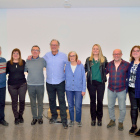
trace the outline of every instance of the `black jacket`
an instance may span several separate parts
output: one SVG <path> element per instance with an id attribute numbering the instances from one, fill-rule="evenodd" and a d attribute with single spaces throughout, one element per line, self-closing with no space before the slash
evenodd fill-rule
<path id="1" fill-rule="evenodd" d="M 87 81 L 89 84 L 89 81 L 92 85 L 92 72 L 91 67 L 93 64 L 93 62 L 88 59 L 90 58 L 89 56 L 86 60 L 85 67 L 85 72 L 87 72 Z M 106 58 L 105 56 L 105 60 L 104 63 L 100 63 L 100 67 L 99 67 L 101 75 L 102 81 L 102 83 L 105 83 L 107 81 L 105 69 L 106 69 L 108 63 Z"/>

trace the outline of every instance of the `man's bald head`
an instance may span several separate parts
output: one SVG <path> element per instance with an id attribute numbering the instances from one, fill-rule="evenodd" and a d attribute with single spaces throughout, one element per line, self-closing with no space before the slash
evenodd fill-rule
<path id="1" fill-rule="evenodd" d="M 119 49 L 115 49 L 113 52 L 113 54 L 118 53 L 122 54 L 122 51 Z"/>
<path id="2" fill-rule="evenodd" d="M 121 61 L 122 53 L 123 52 L 119 49 L 115 49 L 113 52 L 113 55 L 114 61 L 118 62 Z"/>

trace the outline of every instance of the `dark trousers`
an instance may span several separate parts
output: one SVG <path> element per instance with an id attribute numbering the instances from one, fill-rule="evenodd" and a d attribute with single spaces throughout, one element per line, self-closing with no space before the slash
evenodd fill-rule
<path id="1" fill-rule="evenodd" d="M 49 98 L 49 103 L 52 116 L 53 119 L 57 119 L 58 115 L 57 113 L 56 102 L 56 93 L 58 97 L 60 111 L 61 121 L 63 122 L 67 122 L 67 116 L 66 109 L 65 94 L 65 81 L 64 81 L 59 84 L 53 84 L 55 85 L 47 83 L 46 84 L 47 90 Z"/>
<path id="2" fill-rule="evenodd" d="M 5 101 L 6 87 L 2 88 L 0 88 L 0 121 L 3 120 L 4 120 L 5 115 L 4 115 Z"/>
<path id="3" fill-rule="evenodd" d="M 94 81 L 93 79 L 92 84 L 88 82 L 87 83 L 87 87 L 89 92 L 90 98 L 90 108 L 91 118 L 92 120 L 96 120 L 96 116 L 98 120 L 101 121 L 102 121 L 103 113 L 103 100 L 105 87 L 105 83 L 102 83 L 95 80 Z M 96 107 L 96 91 L 97 93 L 97 110 Z"/>
<path id="4" fill-rule="evenodd" d="M 140 99 L 139 98 L 135 98 L 135 88 L 133 88 L 129 87 L 128 92 L 129 92 L 129 96 L 131 105 L 131 109 L 130 112 L 132 124 L 136 125 L 137 123 L 138 114 L 138 110 L 140 102 Z"/>
<path id="5" fill-rule="evenodd" d="M 25 82 L 24 84 L 12 85 L 8 85 L 8 89 L 11 96 L 12 102 L 12 107 L 13 113 L 15 118 L 19 118 L 19 115 L 23 115 L 24 110 L 25 106 L 25 97 L 27 89 L 27 85 Z M 18 95 L 19 97 L 19 112 L 18 109 Z"/>

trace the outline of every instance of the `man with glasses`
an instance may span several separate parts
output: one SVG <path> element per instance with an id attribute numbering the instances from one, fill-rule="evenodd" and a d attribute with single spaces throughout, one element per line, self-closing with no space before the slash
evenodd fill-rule
<path id="1" fill-rule="evenodd" d="M 46 70 L 47 74 L 46 85 L 49 98 L 49 103 L 52 116 L 52 117 L 49 122 L 51 124 L 56 122 L 58 116 L 56 108 L 56 95 L 57 93 L 59 104 L 60 110 L 60 114 L 63 127 L 66 129 L 68 128 L 67 121 L 66 105 L 65 98 L 65 76 L 64 69 L 65 65 L 68 61 L 67 57 L 65 53 L 59 52 L 59 48 L 60 44 L 58 40 L 53 39 L 50 43 L 50 45 L 51 51 L 45 54 L 43 58 L 44 58 L 47 64 Z"/>
<path id="2" fill-rule="evenodd" d="M 39 57 L 40 51 L 40 50 L 39 46 L 35 45 L 36 46 L 33 46 L 31 50 L 32 56 L 31 60 L 28 60 L 26 61 L 25 70 L 26 71 L 28 72 L 27 83 L 27 87 L 30 99 L 31 105 L 31 109 L 33 117 L 33 119 L 31 123 L 31 125 L 35 125 L 38 120 L 39 125 L 40 124 L 43 124 L 42 113 L 43 115 L 43 106 L 44 90 L 44 79 L 43 68 L 46 67 L 46 63 L 44 59 Z M 37 98 L 38 106 L 38 112 L 37 114 L 36 100 Z"/>
<path id="3" fill-rule="evenodd" d="M 5 106 L 5 102 L 6 88 L 6 59 L 1 57 L 1 46 L 0 48 L 0 124 L 5 125 L 3 126 L 8 126 L 9 124 L 5 121 L 4 117 L 5 118 L 4 110 Z"/>
<path id="4" fill-rule="evenodd" d="M 116 98 L 118 98 L 118 102 L 119 106 L 120 116 L 118 120 L 118 130 L 123 130 L 123 123 L 126 113 L 126 81 L 127 73 L 129 65 L 129 63 L 125 61 L 121 58 L 122 56 L 122 51 L 119 49 L 117 49 L 113 51 L 113 56 L 114 60 L 108 63 L 106 70 L 107 75 L 109 72 L 109 77 L 108 94 L 108 104 L 109 116 L 111 120 L 107 126 L 107 128 L 109 128 L 116 125 L 115 120 L 115 112 L 114 108 L 115 106 Z"/>

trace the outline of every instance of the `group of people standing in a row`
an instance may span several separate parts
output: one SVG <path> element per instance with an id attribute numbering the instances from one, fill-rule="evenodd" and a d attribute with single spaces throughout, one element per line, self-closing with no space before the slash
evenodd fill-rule
<path id="1" fill-rule="evenodd" d="M 46 86 L 48 94 L 49 99 L 49 103 L 52 117 L 49 121 L 50 125 L 51 124 L 56 122 L 58 116 L 56 108 L 56 94 L 57 94 L 59 103 L 61 120 L 62 124 L 65 129 L 74 125 L 74 120 L 76 120 L 78 127 L 82 126 L 81 120 L 82 108 L 82 100 L 86 90 L 86 82 L 85 73 L 87 73 L 87 87 L 90 97 L 90 103 L 91 123 L 92 127 L 96 125 L 96 119 L 98 120 L 97 123 L 98 126 L 102 126 L 103 108 L 103 100 L 105 88 L 105 83 L 107 80 L 106 75 L 109 74 L 108 97 L 108 106 L 110 121 L 106 128 L 109 128 L 116 125 L 115 120 L 115 112 L 114 108 L 115 106 L 116 98 L 118 98 L 118 102 L 119 106 L 120 116 L 118 120 L 118 130 L 123 130 L 123 122 L 125 118 L 126 110 L 126 94 L 128 91 L 131 105 L 131 113 L 132 126 L 129 131 L 130 135 L 135 133 L 135 136 L 140 136 L 140 128 L 137 132 L 137 126 L 138 110 L 140 106 L 140 46 L 135 46 L 131 49 L 130 56 L 130 64 L 122 59 L 122 52 L 119 48 L 113 51 L 113 61 L 107 63 L 107 58 L 103 54 L 100 45 L 95 44 L 92 48 L 91 56 L 86 59 L 85 68 L 81 63 L 76 52 L 73 51 L 69 53 L 67 58 L 65 53 L 60 52 L 59 49 L 60 44 L 58 40 L 53 39 L 50 43 L 51 52 L 46 53 L 41 59 L 39 56 L 40 52 L 40 48 L 36 45 L 31 48 L 32 55 L 28 57 L 27 61 L 22 60 L 20 50 L 16 48 L 12 52 L 10 61 L 6 62 L 4 58 L 0 57 L 0 124 L 7 126 L 8 124 L 4 118 L 5 95 L 6 89 L 6 74 L 9 74 L 8 81 L 8 90 L 11 96 L 12 102 L 12 108 L 15 119 L 15 124 L 24 123 L 23 114 L 25 106 L 25 97 L 27 89 L 29 94 L 31 104 L 31 108 L 33 119 L 30 125 L 35 125 L 38 120 L 39 125 L 43 123 L 42 115 L 43 113 L 44 84 L 44 76 L 43 72 L 44 66 L 46 69 Z M 65 96 L 65 90 L 69 107 L 70 119 L 69 125 L 67 122 L 67 118 Z M 24 72 L 28 72 L 27 83 L 25 77 Z M 74 104 L 76 111 L 76 119 L 74 119 Z M 38 110 L 37 112 L 36 99 L 38 103 Z M 18 96 L 19 98 L 19 111 L 18 108 Z M 1 47 L 0 49 L 0 56 L 1 54 Z M 97 100 L 97 107 L 96 104 L 96 98 Z"/>

